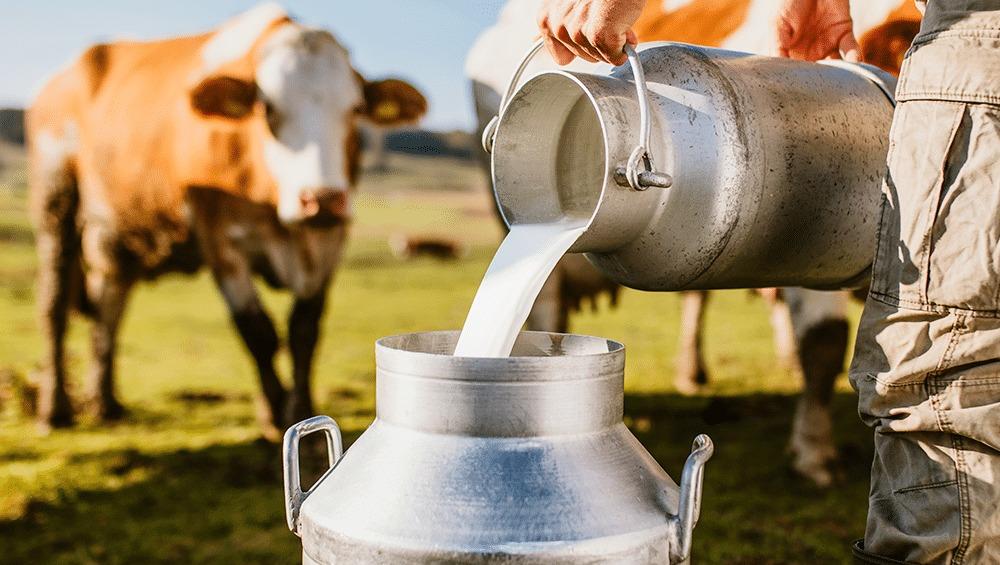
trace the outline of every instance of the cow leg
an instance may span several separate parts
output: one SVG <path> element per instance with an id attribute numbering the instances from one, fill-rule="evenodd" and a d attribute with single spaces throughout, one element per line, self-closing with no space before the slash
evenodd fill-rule
<path id="1" fill-rule="evenodd" d="M 38 259 L 36 298 L 40 328 L 46 348 L 42 371 L 40 375 L 37 405 L 37 415 L 39 426 L 44 432 L 54 427 L 69 427 L 73 422 L 73 412 L 66 386 L 64 341 L 73 290 L 74 275 L 79 269 L 79 239 L 76 222 L 79 198 L 73 176 L 61 160 L 52 168 L 37 166 L 32 168 L 32 213 L 36 231 L 36 248 Z"/>
<path id="2" fill-rule="evenodd" d="M 275 371 L 274 358 L 279 346 L 279 340 L 273 324 L 260 301 L 253 283 L 248 266 L 241 260 L 235 259 L 224 267 L 213 269 L 214 276 L 230 310 L 234 324 L 257 367 L 263 395 L 258 408 L 258 419 L 265 437 L 277 441 L 282 435 L 283 409 L 287 395 Z"/>
<path id="3" fill-rule="evenodd" d="M 796 343 L 796 337 L 792 323 L 791 316 L 787 302 L 780 298 L 771 301 L 770 315 L 775 355 L 780 366 L 786 369 L 795 369 L 798 365 L 798 355 Z"/>
<path id="4" fill-rule="evenodd" d="M 89 270 L 86 279 L 87 291 L 92 307 L 93 325 L 91 331 L 92 360 L 88 384 L 88 396 L 91 409 L 95 417 L 101 421 L 111 421 L 121 419 L 125 414 L 125 409 L 118 401 L 114 392 L 114 360 L 116 349 L 117 333 L 131 284 L 117 273 L 110 273 L 94 270 Z"/>
<path id="5" fill-rule="evenodd" d="M 321 321 L 325 306 L 328 285 L 324 284 L 314 296 L 307 298 L 296 298 L 289 319 L 289 344 L 293 365 L 293 384 L 286 411 L 286 416 L 290 421 L 301 421 L 314 414 L 311 392 L 311 375 L 315 349 L 319 338 Z"/>
<path id="6" fill-rule="evenodd" d="M 64 345 L 70 301 L 69 281 L 72 262 L 77 260 L 75 250 L 69 249 L 76 246 L 61 230 L 75 227 L 71 222 L 70 226 L 55 226 L 53 232 L 45 228 L 37 230 L 36 245 L 39 259 L 37 277 L 37 290 L 36 297 L 40 328 L 46 347 L 44 367 L 39 376 L 39 386 L 37 404 L 37 415 L 39 427 L 45 430 L 55 427 L 65 427 L 73 424 L 73 410 L 66 390 L 65 375 L 65 352 Z"/>
<path id="7" fill-rule="evenodd" d="M 681 313 L 680 336 L 677 356 L 675 362 L 675 385 L 680 394 L 693 394 L 698 392 L 708 381 L 703 355 L 702 346 L 703 317 L 708 298 L 708 291 L 683 291 L 681 295 Z"/>
<path id="8" fill-rule="evenodd" d="M 820 486 L 828 486 L 834 481 L 830 466 L 837 456 L 833 435 L 833 428 L 830 410 L 835 380 L 842 370 L 848 343 L 848 325 L 846 319 L 847 295 L 842 292 L 823 292 L 800 289 L 787 289 L 785 296 L 789 306 L 792 324 L 798 344 L 798 360 L 804 380 L 804 388 L 796 408 L 789 445 L 794 470 Z"/>

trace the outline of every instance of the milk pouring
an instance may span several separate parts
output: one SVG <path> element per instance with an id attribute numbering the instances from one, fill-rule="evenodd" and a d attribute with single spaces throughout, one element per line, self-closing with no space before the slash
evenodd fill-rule
<path id="1" fill-rule="evenodd" d="M 501 244 L 481 283 L 471 307 L 453 355 L 469 357 L 506 357 L 510 352 L 516 337 L 526 319 L 541 288 L 558 261 L 584 230 L 586 224 L 577 220 L 544 224 L 527 224 L 514 227 Z"/>

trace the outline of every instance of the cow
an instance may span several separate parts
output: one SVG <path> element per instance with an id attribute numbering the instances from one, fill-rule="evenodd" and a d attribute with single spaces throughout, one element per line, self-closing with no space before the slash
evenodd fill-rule
<path id="1" fill-rule="evenodd" d="M 99 421 L 120 419 L 125 412 L 114 392 L 114 358 L 117 332 L 129 292 L 137 282 L 172 272 L 192 273 L 206 265 L 224 298 L 236 329 L 255 362 L 263 394 L 259 416 L 266 437 L 277 437 L 284 424 L 312 415 L 310 374 L 328 287 L 342 255 L 351 218 L 350 192 L 359 171 L 358 122 L 363 119 L 382 126 L 414 123 L 426 110 L 426 99 L 412 86 L 398 79 L 368 82 L 352 67 L 347 50 L 327 31 L 299 24 L 277 4 L 262 4 L 207 33 L 148 42 L 122 41 L 92 46 L 46 84 L 27 113 L 30 172 L 30 204 L 38 250 L 37 304 L 46 350 L 39 386 L 38 417 L 43 429 L 72 425 L 75 416 L 65 386 L 64 338 L 69 310 L 74 307 L 92 319 L 91 344 L 93 358 L 87 383 L 88 404 Z M 294 385 L 286 392 L 273 365 L 280 339 L 254 288 L 254 276 L 295 295 L 287 325 Z"/>
<path id="2" fill-rule="evenodd" d="M 777 358 L 802 373 L 805 385 L 796 409 L 789 446 L 794 469 L 820 486 L 830 485 L 834 479 L 830 464 L 836 459 L 829 408 L 836 376 L 842 371 L 848 341 L 847 292 L 824 292 L 790 288 L 759 291 L 768 302 Z M 763 54 L 776 54 L 776 38 L 772 27 L 780 4 L 774 0 L 650 0 L 634 28 L 641 41 L 677 41 Z M 537 36 L 536 20 L 542 0 L 509 0 L 496 23 L 478 37 L 466 60 L 466 75 L 471 79 L 474 102 L 480 131 L 497 112 L 500 96 L 524 52 Z M 854 3 L 854 17 L 863 60 L 898 75 L 905 52 L 919 29 L 920 14 L 911 0 L 874 0 Z M 595 301 L 598 294 L 617 295 L 618 287 L 578 255 L 566 255 L 546 283 L 527 321 L 530 329 L 566 332 L 570 315 L 583 300 Z M 702 317 L 709 294 L 703 291 L 681 292 L 681 330 L 674 382 L 681 393 L 696 393 L 708 381 L 701 348 Z M 525 80 L 535 72 L 555 68 L 555 63 L 543 52 L 527 68 Z M 588 72 L 607 72 L 608 65 L 587 63 L 577 59 L 569 69 Z"/>

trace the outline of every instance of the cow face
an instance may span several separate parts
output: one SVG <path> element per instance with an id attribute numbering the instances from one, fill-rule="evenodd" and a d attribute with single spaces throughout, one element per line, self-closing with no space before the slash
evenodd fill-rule
<path id="1" fill-rule="evenodd" d="M 279 218 L 286 223 L 308 220 L 321 223 L 340 222 L 349 218 L 350 211 L 347 191 L 350 185 L 350 147 L 354 142 L 354 116 L 363 103 L 363 89 L 356 79 L 346 51 L 328 32 L 287 25 L 276 31 L 263 46 L 254 75 L 268 128 L 263 150 L 265 163 L 277 186 L 277 210 Z"/>
<path id="2" fill-rule="evenodd" d="M 396 79 L 368 82 L 351 67 L 347 51 L 327 32 L 288 23 L 275 29 L 259 46 L 252 80 L 238 79 L 221 72 L 203 80 L 191 93 L 192 106 L 200 115 L 239 120 L 261 117 L 266 124 L 263 129 L 263 161 L 276 187 L 275 202 L 279 219 L 286 224 L 307 221 L 314 225 L 341 224 L 351 216 L 348 189 L 353 185 L 359 163 L 359 143 L 356 121 L 359 117 L 382 127 L 414 122 L 426 112 L 426 100 L 412 85 Z"/>

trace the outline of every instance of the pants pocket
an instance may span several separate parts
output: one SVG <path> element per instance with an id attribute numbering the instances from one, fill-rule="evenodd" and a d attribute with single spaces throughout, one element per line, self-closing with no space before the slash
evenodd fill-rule
<path id="1" fill-rule="evenodd" d="M 876 298 L 887 298 L 909 307 L 927 306 L 928 259 L 930 255 L 931 232 L 937 212 L 946 163 L 956 131 L 962 120 L 965 105 L 960 103 L 916 100 L 899 103 L 895 113 L 892 129 L 887 173 L 883 183 L 883 202 L 873 276 L 872 291 Z"/>
<path id="2" fill-rule="evenodd" d="M 873 295 L 913 308 L 945 306 L 995 315 L 1000 309 L 1000 107 L 988 104 L 972 104 L 931 100 L 912 100 L 898 104 L 894 120 L 887 175 L 883 187 L 883 200 L 872 285 Z"/>
<path id="3" fill-rule="evenodd" d="M 926 266 L 926 298 L 929 303 L 987 313 L 996 313 L 1000 306 L 1000 200 L 1000 107 L 984 104 L 964 104 L 942 170 L 942 179 L 928 242 L 928 256 Z"/>

